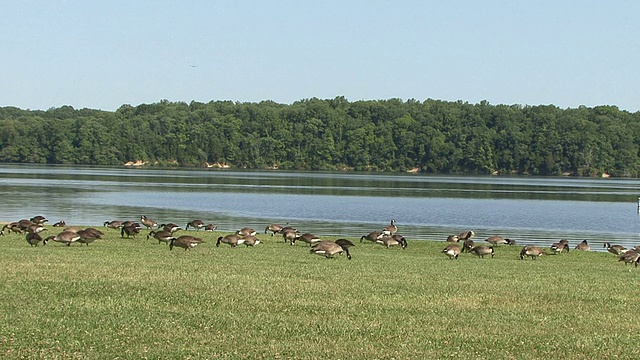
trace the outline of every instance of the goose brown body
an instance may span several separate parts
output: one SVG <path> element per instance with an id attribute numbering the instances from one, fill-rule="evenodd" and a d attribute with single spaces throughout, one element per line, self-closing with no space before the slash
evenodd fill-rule
<path id="1" fill-rule="evenodd" d="M 526 256 L 530 257 L 535 260 L 538 257 L 545 255 L 545 254 L 544 250 L 540 248 L 535 246 L 528 245 L 523 247 L 519 255 L 521 260 L 524 260 Z"/>
<path id="2" fill-rule="evenodd" d="M 222 236 L 218 237 L 216 244 L 216 247 L 219 247 L 221 243 L 224 243 L 229 245 L 232 247 L 237 247 L 237 245 L 241 245 L 245 242 L 244 238 L 236 234 L 228 234 L 230 235 Z"/>
<path id="3" fill-rule="evenodd" d="M 383 237 L 383 233 L 378 231 L 373 231 L 366 235 L 364 235 L 360 238 L 360 242 L 364 242 L 362 241 L 365 240 L 370 241 L 374 243 L 378 240 Z"/>
<path id="4" fill-rule="evenodd" d="M 349 260 L 353 259 L 348 248 L 355 245 L 349 241 L 345 239 L 339 239 L 334 242 L 325 240 L 314 243 L 311 247 L 310 252 L 319 255 L 324 256 L 327 258 L 332 258 L 337 254 L 341 254 L 344 252 Z"/>
<path id="5" fill-rule="evenodd" d="M 442 252 L 450 258 L 448 259 L 458 259 L 458 257 L 461 251 L 460 247 L 456 244 L 450 244 L 443 249 Z"/>
<path id="6" fill-rule="evenodd" d="M 204 227 L 205 225 L 203 221 L 198 219 L 196 219 L 187 223 L 185 227 L 185 230 L 188 230 L 190 226 L 191 227 L 195 229 L 197 231 Z"/>
<path id="7" fill-rule="evenodd" d="M 609 252 L 616 255 L 620 255 L 628 251 L 628 249 L 623 246 L 619 245 L 612 245 L 608 242 L 605 242 L 604 244 L 604 248 L 606 248 L 608 252 Z"/>
<path id="8" fill-rule="evenodd" d="M 170 232 L 162 230 L 151 230 L 147 236 L 147 241 L 151 237 L 155 238 L 158 242 L 159 244 L 163 242 L 168 243 L 174 238 L 173 234 Z"/>
<path id="9" fill-rule="evenodd" d="M 472 253 L 481 258 L 484 258 L 485 255 L 489 255 L 493 258 L 495 254 L 495 251 L 493 247 L 483 245 L 479 245 L 474 247 L 469 251 Z"/>
<path id="10" fill-rule="evenodd" d="M 590 251 L 590 247 L 585 239 L 582 242 L 578 244 L 575 248 L 575 250 L 586 251 Z"/>
<path id="11" fill-rule="evenodd" d="M 47 237 L 44 241 L 49 241 L 51 240 L 57 242 L 63 243 L 69 246 L 74 242 L 78 241 L 78 240 L 82 237 L 75 232 L 71 231 L 62 231 L 61 233 Z"/>
<path id="12" fill-rule="evenodd" d="M 195 247 L 200 244 L 205 243 L 205 241 L 201 240 L 203 239 L 188 235 L 183 235 L 177 238 L 172 238 L 169 242 L 169 247 L 170 251 L 175 247 L 185 248 L 185 251 L 189 250 Z"/>

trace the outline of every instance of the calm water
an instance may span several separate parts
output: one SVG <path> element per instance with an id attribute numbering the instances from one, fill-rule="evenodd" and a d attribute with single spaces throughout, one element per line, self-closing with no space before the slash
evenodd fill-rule
<path id="1" fill-rule="evenodd" d="M 390 219 L 396 219 L 401 233 L 411 239 L 444 240 L 447 235 L 470 229 L 476 231 L 478 240 L 493 235 L 500 235 L 514 239 L 520 244 L 532 243 L 546 246 L 562 238 L 570 239 L 572 244 L 587 238 L 595 250 L 601 250 L 602 242 L 609 241 L 629 246 L 640 245 L 640 219 L 637 213 L 637 202 L 640 195 L 640 180 L 512 177 L 477 177 L 429 176 L 410 174 L 379 175 L 340 173 L 197 170 L 155 170 L 46 166 L 0 165 L 0 193 L 2 200 L 1 221 L 13 221 L 41 214 L 53 222 L 63 219 L 69 224 L 99 225 L 108 220 L 137 220 L 142 213 L 161 222 L 173 222 L 183 225 L 196 217 L 218 225 L 220 229 L 231 231 L 246 226 L 262 229 L 271 222 L 289 223 L 304 231 L 319 234 L 358 237 L 388 224 Z"/>

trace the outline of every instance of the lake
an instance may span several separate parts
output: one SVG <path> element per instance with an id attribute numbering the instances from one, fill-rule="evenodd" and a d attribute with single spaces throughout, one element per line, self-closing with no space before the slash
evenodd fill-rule
<path id="1" fill-rule="evenodd" d="M 471 229 L 477 233 L 476 240 L 482 240 L 492 235 L 499 235 L 516 240 L 518 244 L 533 244 L 546 246 L 563 238 L 569 239 L 572 247 L 583 239 L 588 240 L 594 250 L 603 251 L 602 242 L 607 241 L 628 246 L 640 245 L 640 220 L 637 210 L 640 193 L 640 179 L 605 179 L 557 177 L 441 176 L 414 174 L 391 174 L 222 170 L 200 169 L 183 170 L 17 165 L 0 165 L 0 193 L 2 200 L 1 221 L 15 221 L 41 214 L 53 222 L 64 220 L 70 225 L 101 225 L 108 220 L 138 220 L 143 213 L 159 222 L 173 222 L 183 226 L 189 221 L 196 218 L 218 225 L 221 230 L 231 232 L 246 225 L 261 230 L 271 223 L 288 223 L 304 232 L 357 238 L 389 224 L 390 219 L 396 219 L 400 232 L 410 240 L 445 240 L 447 235 Z"/>

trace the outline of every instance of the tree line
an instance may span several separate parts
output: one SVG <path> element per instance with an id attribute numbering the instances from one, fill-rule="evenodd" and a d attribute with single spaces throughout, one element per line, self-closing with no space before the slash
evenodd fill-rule
<path id="1" fill-rule="evenodd" d="M 599 176 L 637 177 L 640 169 L 640 112 L 632 113 L 610 106 L 584 107 L 563 109 L 553 106 L 492 105 L 485 101 L 475 104 L 460 101 L 451 102 L 428 99 L 424 101 L 391 99 L 348 102 L 343 96 L 332 99 L 306 99 L 290 104 L 281 104 L 270 101 L 255 103 L 220 101 L 187 103 L 163 101 L 135 106 L 124 105 L 114 112 L 65 106 L 45 110 L 25 110 L 13 107 L 0 107 L 0 162 L 15 163 L 110 165 L 120 166 L 129 161 L 143 161 L 149 166 L 201 167 L 209 164 L 221 164 L 237 168 L 260 169 L 386 171 L 411 171 L 439 174 L 501 174 Z"/>

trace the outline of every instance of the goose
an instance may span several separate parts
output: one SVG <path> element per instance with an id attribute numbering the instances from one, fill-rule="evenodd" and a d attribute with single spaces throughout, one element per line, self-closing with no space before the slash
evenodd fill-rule
<path id="1" fill-rule="evenodd" d="M 260 241 L 256 236 L 246 236 L 242 238 L 244 241 L 244 245 L 248 247 L 251 246 L 253 246 L 252 247 L 257 245 L 261 242 Z"/>
<path id="2" fill-rule="evenodd" d="M 397 237 L 388 236 L 384 236 L 377 240 L 376 239 L 376 244 L 382 245 L 388 248 L 399 245 L 404 250 L 407 246 L 406 240 L 403 236 Z"/>
<path id="3" fill-rule="evenodd" d="M 44 241 L 46 242 L 52 240 L 56 242 L 64 243 L 68 246 L 77 241 L 82 237 L 75 232 L 71 231 L 62 231 L 62 232 L 56 235 L 54 235 L 50 236 L 43 240 Z"/>
<path id="4" fill-rule="evenodd" d="M 116 229 L 120 228 L 123 224 L 122 221 L 114 220 L 112 221 L 105 221 L 103 225 L 104 226 L 109 228 Z"/>
<path id="5" fill-rule="evenodd" d="M 89 232 L 93 234 L 98 238 L 102 238 L 103 235 L 104 237 L 104 233 L 97 229 L 92 227 L 87 227 L 89 228 L 84 229 L 84 231 Z"/>
<path id="6" fill-rule="evenodd" d="M 327 258 L 333 258 L 334 255 L 339 254 L 345 253 L 348 260 L 353 259 L 349 251 L 349 246 L 356 246 L 348 240 L 344 239 L 339 239 L 334 242 L 325 240 L 324 241 L 320 241 L 312 245 L 310 252 L 313 254 L 324 256 Z"/>
<path id="7" fill-rule="evenodd" d="M 187 223 L 185 227 L 185 230 L 188 230 L 190 226 L 191 227 L 192 227 L 197 231 L 204 227 L 205 225 L 203 221 L 198 219 L 196 219 Z"/>
<path id="8" fill-rule="evenodd" d="M 495 246 L 498 245 L 504 244 L 515 245 L 515 241 L 514 241 L 510 239 L 504 238 L 501 236 L 495 235 L 488 237 L 488 238 L 484 240 Z"/>
<path id="9" fill-rule="evenodd" d="M 12 222 L 8 224 L 5 224 L 0 231 L 0 235 L 5 235 L 5 231 L 9 232 L 18 233 L 22 233 L 22 229 L 18 226 L 18 222 Z"/>
<path id="10" fill-rule="evenodd" d="M 459 253 L 460 255 L 461 250 L 459 246 L 455 244 L 450 244 L 443 249 L 442 252 L 443 253 L 449 257 L 449 259 L 458 259 Z"/>
<path id="11" fill-rule="evenodd" d="M 585 239 L 582 242 L 578 244 L 575 248 L 575 250 L 586 251 L 590 251 L 590 247 Z"/>
<path id="12" fill-rule="evenodd" d="M 294 245 L 296 241 L 300 240 L 310 245 L 310 246 L 314 244 L 315 243 L 322 241 L 321 238 L 318 237 L 311 233 L 305 233 L 303 234 L 295 237 L 291 243 L 291 245 Z"/>
<path id="13" fill-rule="evenodd" d="M 121 227 L 125 227 L 134 226 L 140 228 L 141 228 L 141 226 L 138 222 L 127 220 L 128 221 L 123 221 L 120 226 Z"/>
<path id="14" fill-rule="evenodd" d="M 127 238 L 132 237 L 135 239 L 136 235 L 140 232 L 140 228 L 133 225 L 129 226 L 123 226 L 121 230 L 121 237 L 124 238 L 125 233 L 127 236 Z"/>
<path id="15" fill-rule="evenodd" d="M 174 223 L 169 223 L 165 224 L 162 224 L 158 226 L 158 229 L 160 229 L 167 232 L 173 233 L 179 230 L 182 230 L 182 228 L 176 224 Z"/>
<path id="16" fill-rule="evenodd" d="M 545 254 L 544 250 L 540 248 L 535 246 L 528 245 L 523 247 L 519 255 L 521 260 L 524 260 L 526 256 L 528 256 L 535 260 L 537 257 L 545 255 Z"/>
<path id="17" fill-rule="evenodd" d="M 460 239 L 458 235 L 449 235 L 446 240 L 448 242 L 459 242 Z"/>
<path id="18" fill-rule="evenodd" d="M 40 242 L 44 240 L 43 239 L 40 235 L 39 233 L 27 233 L 26 237 L 26 241 L 30 244 L 31 247 L 37 247 Z M 42 243 L 44 244 L 42 245 L 46 245 L 46 241 Z"/>
<path id="19" fill-rule="evenodd" d="M 100 238 L 100 235 L 97 233 L 88 229 L 84 229 L 86 230 L 81 230 L 76 233 L 81 237 L 78 240 L 79 243 L 84 244 L 88 246 L 88 244 Z"/>
<path id="20" fill-rule="evenodd" d="M 473 230 L 470 230 L 462 232 L 457 237 L 461 240 L 467 240 L 472 238 L 476 235 L 474 231 Z"/>
<path id="21" fill-rule="evenodd" d="M 471 239 L 468 239 L 464 240 L 461 252 L 471 252 L 472 249 L 475 245 L 474 241 Z"/>
<path id="22" fill-rule="evenodd" d="M 569 252 L 569 246 L 567 241 L 565 240 L 561 240 L 560 242 L 554 243 L 550 246 L 550 250 L 555 254 L 561 253 L 564 251 Z"/>
<path id="23" fill-rule="evenodd" d="M 162 242 L 168 243 L 174 238 L 172 233 L 167 231 L 161 230 L 152 230 L 147 235 L 147 239 L 148 241 L 150 237 L 155 237 L 153 238 L 157 239 L 159 244 Z"/>
<path id="24" fill-rule="evenodd" d="M 77 232 L 78 231 L 83 230 L 83 228 L 79 226 L 69 226 L 65 228 L 64 229 L 63 231 Z"/>
<path id="25" fill-rule="evenodd" d="M 31 222 L 36 224 L 43 225 L 44 225 L 44 223 L 48 221 L 44 216 L 38 215 L 31 218 L 30 219 Z"/>
<path id="26" fill-rule="evenodd" d="M 22 233 L 26 232 L 29 227 L 29 226 L 33 225 L 33 221 L 32 223 L 31 221 L 26 219 L 23 219 L 17 222 L 17 226 L 21 231 Z"/>
<path id="27" fill-rule="evenodd" d="M 274 224 L 276 223 L 272 224 L 271 224 L 266 227 L 264 233 L 266 234 L 269 232 L 271 232 L 271 236 L 273 236 L 277 233 L 281 233 L 283 229 L 283 226 L 279 224 Z"/>
<path id="28" fill-rule="evenodd" d="M 393 219 L 390 221 L 390 225 L 387 226 L 382 229 L 382 233 L 385 235 L 390 236 L 394 234 L 398 231 L 398 227 L 395 225 L 397 220 Z"/>
<path id="29" fill-rule="evenodd" d="M 479 245 L 474 247 L 469 251 L 481 258 L 484 258 L 485 255 L 491 255 L 492 259 L 494 256 L 495 252 L 493 247 L 481 245 Z"/>
<path id="30" fill-rule="evenodd" d="M 237 234 L 230 234 L 223 237 L 223 236 L 218 237 L 216 244 L 216 247 L 219 247 L 221 243 L 224 243 L 229 245 L 232 247 L 237 247 L 237 245 L 243 244 L 246 240 Z"/>
<path id="31" fill-rule="evenodd" d="M 205 231 L 212 232 L 216 230 L 217 229 L 217 225 L 211 224 L 207 224 L 205 227 Z"/>
<path id="32" fill-rule="evenodd" d="M 34 223 L 35 224 L 32 224 L 26 229 L 27 233 L 37 233 L 42 231 L 47 230 L 43 225 L 38 224 Z"/>
<path id="33" fill-rule="evenodd" d="M 620 255 L 628 251 L 628 249 L 620 245 L 610 245 L 609 241 L 604 243 L 604 248 L 606 248 L 608 252 L 609 252 L 616 255 Z"/>
<path id="34" fill-rule="evenodd" d="M 245 227 L 241 229 L 240 229 L 235 232 L 236 235 L 243 236 L 255 236 L 257 233 L 258 232 L 254 229 L 249 227 Z"/>
<path id="35" fill-rule="evenodd" d="M 63 220 L 61 220 L 57 222 L 52 225 L 54 227 L 64 227 L 66 226 L 66 222 Z"/>
<path id="36" fill-rule="evenodd" d="M 158 223 L 145 215 L 141 215 L 140 222 L 148 229 L 152 229 L 158 226 Z"/>
<path id="37" fill-rule="evenodd" d="M 360 238 L 360 242 L 363 242 L 363 240 L 367 240 L 372 242 L 374 243 L 383 236 L 383 233 L 378 231 L 373 231 L 366 235 L 364 235 Z"/>
<path id="38" fill-rule="evenodd" d="M 197 245 L 206 242 L 199 238 L 188 235 L 183 235 L 177 238 L 172 238 L 169 243 L 169 247 L 170 251 L 175 247 L 180 247 L 185 249 L 185 251 L 195 247 Z"/>
<path id="39" fill-rule="evenodd" d="M 295 243 L 296 239 L 300 235 L 298 231 L 293 229 L 286 229 L 282 231 L 282 235 L 285 243 L 289 242 L 292 246 Z"/>
<path id="40" fill-rule="evenodd" d="M 636 250 L 630 250 L 619 255 L 619 260 L 617 261 L 621 261 L 625 263 L 625 265 L 635 263 L 635 267 L 637 267 L 639 259 L 640 259 L 640 253 Z"/>

